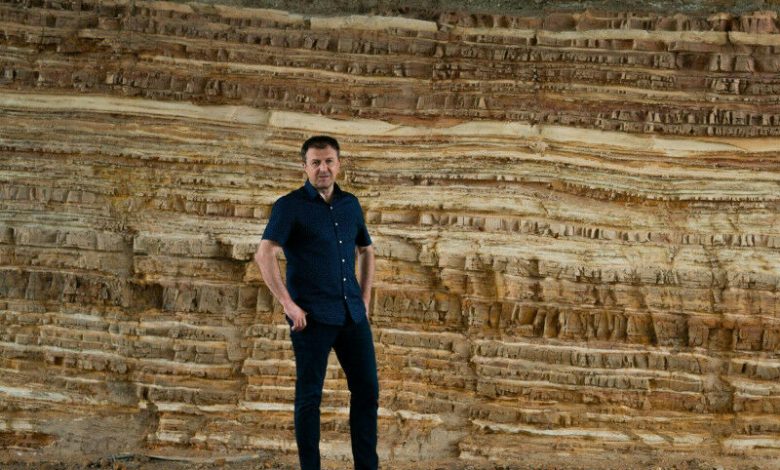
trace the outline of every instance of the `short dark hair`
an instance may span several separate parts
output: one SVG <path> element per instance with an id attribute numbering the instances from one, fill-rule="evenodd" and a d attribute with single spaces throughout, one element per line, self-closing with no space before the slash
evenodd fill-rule
<path id="1" fill-rule="evenodd" d="M 306 162 L 306 154 L 309 148 L 312 147 L 319 149 L 323 149 L 329 147 L 333 148 L 336 152 L 338 158 L 340 155 L 340 147 L 338 141 L 333 137 L 325 135 L 319 135 L 308 138 L 303 144 L 301 148 L 301 156 L 304 162 Z"/>

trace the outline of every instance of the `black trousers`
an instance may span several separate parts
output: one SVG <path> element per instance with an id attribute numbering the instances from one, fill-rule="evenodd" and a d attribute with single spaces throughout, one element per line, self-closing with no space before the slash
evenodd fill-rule
<path id="1" fill-rule="evenodd" d="M 369 322 L 365 320 L 356 325 L 347 313 L 347 323 L 342 326 L 329 325 L 308 321 L 306 328 L 299 332 L 290 332 L 296 361 L 295 427 L 301 470 L 320 470 L 320 406 L 329 353 L 333 348 L 345 373 L 350 391 L 350 429 L 354 468 L 358 470 L 378 470 L 377 439 L 378 383 L 375 351 Z"/>

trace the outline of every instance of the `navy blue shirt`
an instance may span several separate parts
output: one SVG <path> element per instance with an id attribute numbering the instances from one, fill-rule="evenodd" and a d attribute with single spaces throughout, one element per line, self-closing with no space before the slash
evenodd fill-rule
<path id="1" fill-rule="evenodd" d="M 286 276 L 287 289 L 293 301 L 309 314 L 307 318 L 324 324 L 343 325 L 348 313 L 356 324 L 366 320 L 366 313 L 359 284 L 355 274 L 355 247 L 371 245 L 371 241 L 358 200 L 353 194 L 343 191 L 335 183 L 331 202 L 327 204 L 307 179 L 304 186 L 278 199 L 274 205 L 262 238 L 273 241 L 282 246 L 287 261 Z"/>

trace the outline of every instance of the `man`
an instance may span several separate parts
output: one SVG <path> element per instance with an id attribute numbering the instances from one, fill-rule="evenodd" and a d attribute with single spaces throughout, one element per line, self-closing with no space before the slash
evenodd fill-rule
<path id="1" fill-rule="evenodd" d="M 255 257 L 265 282 L 284 310 L 291 329 L 291 338 L 296 361 L 295 416 L 295 433 L 302 470 L 320 470 L 320 405 L 329 352 L 333 348 L 345 373 L 351 394 L 349 419 L 354 463 L 357 470 L 375 470 L 379 467 L 376 450 L 377 436 L 378 383 L 374 346 L 368 319 L 368 311 L 374 272 L 374 252 L 358 200 L 354 195 L 341 190 L 335 181 L 340 169 L 340 149 L 337 140 L 328 136 L 315 136 L 306 140 L 302 146 L 303 169 L 307 177 L 304 186 L 276 200 Z M 282 280 L 276 256 L 283 249 L 287 261 L 286 286 Z M 355 274 L 356 257 L 358 261 L 359 281 Z"/>

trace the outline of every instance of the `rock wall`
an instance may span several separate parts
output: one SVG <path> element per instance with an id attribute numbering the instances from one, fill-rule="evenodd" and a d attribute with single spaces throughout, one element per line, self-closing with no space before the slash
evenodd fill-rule
<path id="1" fill-rule="evenodd" d="M 735 457 L 769 469 L 780 456 L 780 100 L 780 21 L 775 12 L 696 14 L 584 11 L 520 16 L 442 12 L 432 20 L 398 16 L 318 16 L 217 5 L 108 0 L 0 2 L 0 416 L 0 459 L 70 459 L 131 453 L 183 458 L 294 450 L 292 407 L 294 368 L 286 324 L 251 260 L 274 200 L 304 181 L 296 151 L 307 135 L 329 133 L 342 140 L 345 162 L 343 185 L 361 198 L 378 253 L 377 278 L 371 307 L 381 378 L 380 452 L 387 463 L 439 459 L 563 462 L 581 456 L 598 466 L 630 466 L 659 455 L 695 454 L 722 459 Z M 333 358 L 323 405 L 323 454 L 336 461 L 349 457 L 346 382 Z"/>

